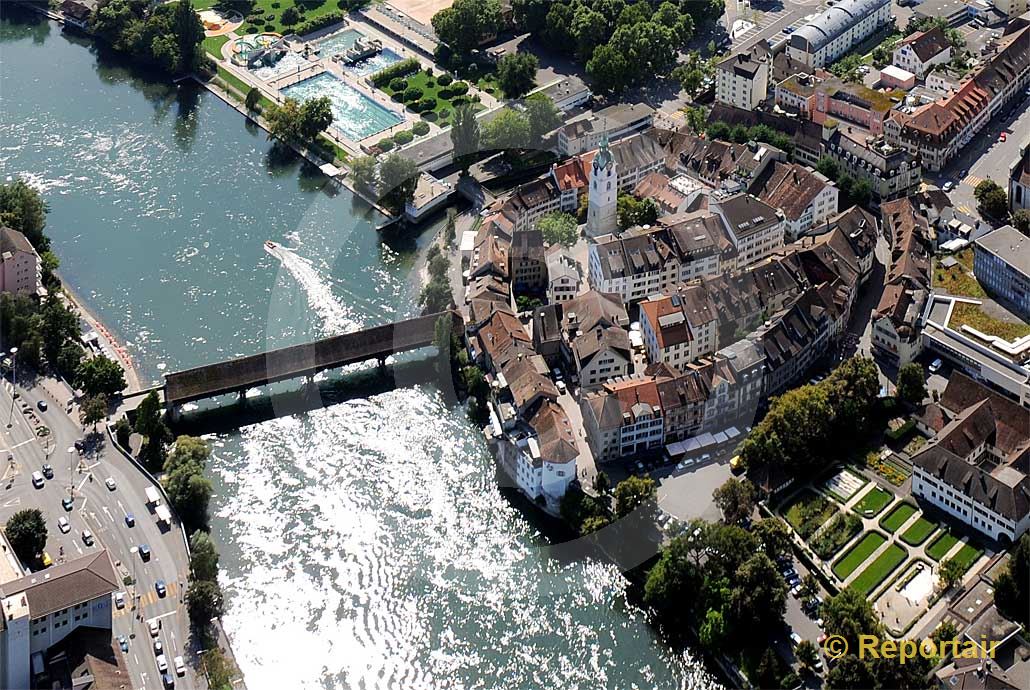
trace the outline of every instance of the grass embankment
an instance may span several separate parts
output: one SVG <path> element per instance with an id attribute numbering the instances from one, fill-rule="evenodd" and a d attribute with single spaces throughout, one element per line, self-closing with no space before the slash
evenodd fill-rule
<path id="1" fill-rule="evenodd" d="M 958 538 L 949 531 L 946 531 L 936 538 L 926 549 L 926 554 L 935 561 L 940 561 L 958 542 Z"/>
<path id="2" fill-rule="evenodd" d="M 454 110 L 460 104 L 470 104 L 477 112 L 484 107 L 458 85 L 467 83 L 442 80 L 448 83 L 442 84 L 439 76 L 427 74 L 424 69 L 409 74 L 401 78 L 405 88 L 396 91 L 387 83 L 378 87 L 395 101 L 404 103 L 409 107 L 418 102 L 435 101 L 434 107 L 430 110 L 420 111 L 421 118 L 445 128 L 450 125 Z M 403 95 L 415 88 L 421 93 L 415 101 L 404 100 Z"/>
<path id="3" fill-rule="evenodd" d="M 216 60 L 222 60 L 222 48 L 229 40 L 228 36 L 213 36 L 204 38 L 202 44 L 203 50 Z"/>
<path id="4" fill-rule="evenodd" d="M 916 511 L 915 506 L 907 503 L 900 503 L 885 516 L 879 523 L 882 528 L 892 534 L 898 530 Z"/>
<path id="5" fill-rule="evenodd" d="M 879 514 L 893 499 L 893 495 L 889 492 L 875 486 L 870 490 L 853 506 L 853 510 L 861 516 L 870 518 Z"/>
<path id="6" fill-rule="evenodd" d="M 833 565 L 833 573 L 843 581 L 853 572 L 875 551 L 886 542 L 886 537 L 876 532 L 869 532 Z"/>

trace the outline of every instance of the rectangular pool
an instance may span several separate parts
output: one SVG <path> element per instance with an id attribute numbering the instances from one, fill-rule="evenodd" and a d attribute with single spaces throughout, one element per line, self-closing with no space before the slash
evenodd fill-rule
<path id="1" fill-rule="evenodd" d="M 331 73 L 325 72 L 319 75 L 302 81 L 282 89 L 282 96 L 302 101 L 327 95 L 331 101 L 334 118 L 333 126 L 349 139 L 358 141 L 402 122 L 403 118 L 381 105 Z"/>
<path id="2" fill-rule="evenodd" d="M 323 57 L 329 57 L 333 55 L 342 53 L 353 46 L 358 39 L 364 36 L 361 32 L 355 29 L 346 29 L 315 42 L 315 46 L 319 49 L 319 55 Z"/>
<path id="3" fill-rule="evenodd" d="M 379 54 L 353 64 L 344 66 L 345 70 L 358 76 L 364 76 L 373 74 L 391 65 L 401 61 L 402 57 L 388 48 L 383 48 Z"/>

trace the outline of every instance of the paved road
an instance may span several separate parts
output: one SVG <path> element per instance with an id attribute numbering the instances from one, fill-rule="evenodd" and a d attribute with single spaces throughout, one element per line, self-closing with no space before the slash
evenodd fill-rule
<path id="1" fill-rule="evenodd" d="M 169 663 L 179 654 L 189 661 L 188 617 L 181 601 L 189 567 L 179 530 L 162 530 L 145 505 L 145 488 L 150 485 L 139 471 L 107 443 L 80 455 L 73 448 L 74 441 L 84 437 L 81 428 L 43 386 L 24 388 L 19 380 L 20 397 L 51 430 L 54 441 L 49 457 L 18 404 L 11 415 L 11 383 L 5 379 L 0 386 L 0 468 L 4 471 L 0 486 L 0 522 L 22 508 L 35 507 L 43 511 L 48 527 L 47 551 L 55 562 L 75 558 L 91 550 L 107 548 L 116 564 L 122 564 L 137 581 L 142 622 L 132 610 L 133 587 L 127 587 L 125 609 L 114 609 L 114 635 L 125 635 L 130 642 L 126 659 L 134 688 L 162 688 L 147 622 L 153 618 L 161 621 L 160 637 Z M 32 487 L 31 474 L 49 460 L 55 474 L 40 490 Z M 176 688 L 205 687 L 204 681 L 196 679 L 191 668 L 185 678 L 176 678 Z M 136 552 L 140 543 L 149 544 L 153 556 L 144 564 Z M 60 503 L 69 494 L 69 486 L 74 487 L 74 507 L 66 513 Z M 167 597 L 159 599 L 154 586 L 158 579 L 167 582 Z M 72 525 L 68 534 L 61 534 L 56 521 L 64 515 Z M 82 542 L 82 530 L 89 530 L 96 539 L 92 548 Z M 41 413 L 35 404 L 45 398 L 49 409 Z M 135 516 L 135 526 L 130 528 L 125 521 L 126 512 Z M 107 478 L 113 478 L 117 488 L 111 492 L 104 484 Z M 13 455 L 13 468 L 7 458 Z M 7 428 L 9 415 L 13 424 Z"/>

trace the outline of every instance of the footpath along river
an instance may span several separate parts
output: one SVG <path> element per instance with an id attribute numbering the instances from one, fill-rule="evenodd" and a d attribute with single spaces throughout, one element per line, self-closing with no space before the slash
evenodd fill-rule
<path id="1" fill-rule="evenodd" d="M 498 489 L 494 466 L 478 431 L 430 385 L 421 384 L 213 436 L 213 533 L 221 551 L 222 580 L 227 596 L 226 626 L 250 688 L 482 688 L 570 690 L 574 688 L 709 688 L 717 685 L 693 656 L 668 651 L 625 595 L 625 577 L 614 568 L 597 562 L 556 560 L 525 513 Z M 0 27 L 0 177 L 22 176 L 44 192 L 51 208 L 47 229 L 62 263 L 61 273 L 90 309 L 127 346 L 145 384 L 168 371 L 414 314 L 413 246 L 395 250 L 381 243 L 372 227 L 382 218 L 345 190 L 329 193 L 318 173 L 275 154 L 264 133 L 245 126 L 239 114 L 205 91 L 158 82 L 47 21 L 7 11 Z M 269 238 L 294 249 L 282 262 L 262 250 Z"/>

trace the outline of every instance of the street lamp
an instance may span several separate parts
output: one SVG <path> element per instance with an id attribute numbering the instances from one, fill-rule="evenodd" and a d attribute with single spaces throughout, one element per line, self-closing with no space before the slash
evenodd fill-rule
<path id="1" fill-rule="evenodd" d="M 69 496 L 73 498 L 74 496 L 74 487 L 73 464 L 73 455 L 75 451 L 74 446 L 70 446 L 67 450 L 69 454 Z"/>
<path id="2" fill-rule="evenodd" d="M 16 390 L 16 355 L 18 348 L 13 346 L 9 351 L 12 358 L 12 397 L 8 423 L 6 428 L 10 429 L 13 425 L 14 398 Z"/>

